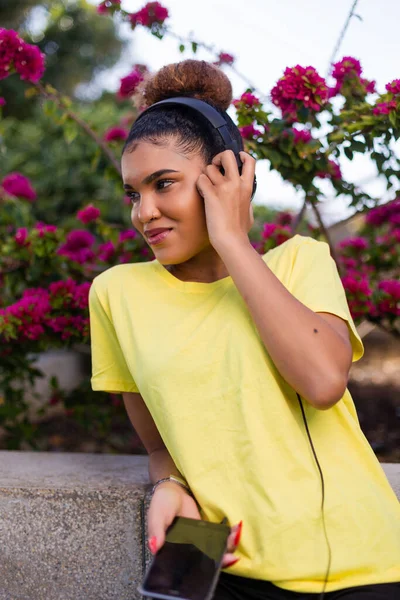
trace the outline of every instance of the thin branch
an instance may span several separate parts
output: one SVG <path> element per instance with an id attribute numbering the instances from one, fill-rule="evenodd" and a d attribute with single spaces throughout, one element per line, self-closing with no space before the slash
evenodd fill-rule
<path id="1" fill-rule="evenodd" d="M 315 215 L 319 225 L 321 231 L 325 237 L 330 248 L 331 255 L 335 262 L 338 269 L 340 275 L 341 273 L 341 266 L 337 255 L 336 250 L 329 233 L 322 220 L 322 218 L 318 208 L 317 207 L 315 202 L 311 201 L 310 203 Z"/>
<path id="2" fill-rule="evenodd" d="M 304 216 L 306 210 L 307 202 L 307 196 L 304 200 L 303 206 L 295 218 L 293 222 L 291 228 L 291 232 L 293 236 L 296 232 Z"/>
<path id="3" fill-rule="evenodd" d="M 328 68 L 326 76 L 326 80 L 328 78 L 331 72 L 331 68 L 334 61 L 343 41 L 345 35 L 350 23 L 352 18 L 356 17 L 360 19 L 359 15 L 355 15 L 354 11 L 359 0 L 354 0 L 352 6 L 348 15 L 344 26 L 342 30 L 336 43 L 330 59 Z"/>
<path id="4" fill-rule="evenodd" d="M 66 107 L 62 99 L 58 93 L 48 93 L 40 83 L 36 83 L 35 85 L 44 97 L 54 102 L 57 106 L 63 110 L 65 114 L 78 124 L 85 132 L 88 136 L 92 138 L 101 149 L 114 167 L 119 175 L 121 175 L 121 168 L 114 154 L 101 138 L 94 131 L 90 126 L 75 113 Z"/>

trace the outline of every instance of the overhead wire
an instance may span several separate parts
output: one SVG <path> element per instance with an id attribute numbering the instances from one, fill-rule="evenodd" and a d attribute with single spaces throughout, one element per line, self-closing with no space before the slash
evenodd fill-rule
<path id="1" fill-rule="evenodd" d="M 331 69 L 344 38 L 351 21 L 353 17 L 355 17 L 362 20 L 361 16 L 355 13 L 355 9 L 357 5 L 359 0 L 354 0 L 344 25 L 340 33 L 331 56 L 327 70 L 326 79 L 328 78 L 331 72 Z"/>

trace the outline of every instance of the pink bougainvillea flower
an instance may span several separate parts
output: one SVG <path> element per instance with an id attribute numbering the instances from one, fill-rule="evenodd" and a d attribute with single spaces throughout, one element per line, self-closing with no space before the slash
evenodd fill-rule
<path id="1" fill-rule="evenodd" d="M 214 64 L 218 66 L 222 66 L 224 64 L 231 65 L 235 62 L 235 58 L 234 56 L 230 54 L 225 52 L 221 52 L 218 56 L 217 60 Z"/>
<path id="2" fill-rule="evenodd" d="M 400 79 L 396 79 L 391 82 L 385 85 L 387 91 L 395 95 L 396 95 L 400 94 Z"/>
<path id="3" fill-rule="evenodd" d="M 136 65 L 133 71 L 129 74 L 121 79 L 120 84 L 120 88 L 117 95 L 121 98 L 127 98 L 131 96 L 135 92 L 138 85 L 143 81 L 145 73 L 147 72 L 147 68 L 143 65 Z"/>
<path id="4" fill-rule="evenodd" d="M 377 308 L 379 313 L 387 315 L 388 313 L 396 316 L 400 316 L 400 281 L 396 280 L 382 280 L 378 285 L 378 289 L 383 293 L 382 297 L 378 300 L 377 304 Z"/>
<path id="5" fill-rule="evenodd" d="M 360 80 L 363 86 L 364 86 L 367 93 L 375 93 L 376 91 L 376 81 L 374 80 L 370 80 L 362 78 Z"/>
<path id="6" fill-rule="evenodd" d="M 386 222 L 390 221 L 392 217 L 396 215 L 400 215 L 400 197 L 392 201 L 374 208 L 369 211 L 365 218 L 367 224 L 375 226 L 378 226 Z"/>
<path id="7" fill-rule="evenodd" d="M 18 35 L 16 31 L 3 28 L 0 28 L 0 68 L 9 74 L 12 64 L 19 49 L 23 47 L 24 42 Z"/>
<path id="8" fill-rule="evenodd" d="M 152 25 L 157 24 L 162 25 L 168 17 L 169 15 L 167 8 L 163 7 L 159 2 L 148 2 L 142 9 L 135 13 L 132 13 L 129 18 L 133 29 L 138 25 L 141 25 L 150 28 Z"/>
<path id="9" fill-rule="evenodd" d="M 237 108 L 241 106 L 242 105 L 244 105 L 251 108 L 255 106 L 260 106 L 261 104 L 260 100 L 254 95 L 248 92 L 246 92 L 242 94 L 240 98 L 233 100 L 233 105 Z"/>
<path id="10" fill-rule="evenodd" d="M 92 247 L 95 241 L 95 237 L 92 234 L 85 230 L 74 230 L 67 235 L 67 238 L 65 243 L 61 245 L 57 252 L 58 254 L 66 257 L 73 261 L 83 264 L 92 260 L 95 255 L 92 249 Z"/>
<path id="11" fill-rule="evenodd" d="M 43 75 L 45 68 L 45 55 L 41 52 L 37 46 L 24 43 L 22 47 L 19 48 L 15 56 L 14 61 L 15 68 L 22 80 L 27 80 L 33 83 L 35 83 L 39 81 Z"/>
<path id="12" fill-rule="evenodd" d="M 108 262 L 113 257 L 115 250 L 113 243 L 110 241 L 99 246 L 98 253 L 98 257 L 101 261 Z"/>
<path id="13" fill-rule="evenodd" d="M 120 232 L 119 241 L 121 244 L 128 240 L 135 239 L 137 235 L 135 230 L 128 230 L 126 231 L 122 231 Z"/>
<path id="14" fill-rule="evenodd" d="M 23 246 L 27 245 L 27 242 L 28 232 L 27 228 L 18 228 L 16 232 L 14 237 L 15 241 L 18 245 Z"/>
<path id="15" fill-rule="evenodd" d="M 44 223 L 40 222 L 39 222 L 35 224 L 35 229 L 38 231 L 39 237 L 43 237 L 47 234 L 56 233 L 57 231 L 57 226 L 53 225 L 48 225 Z"/>
<path id="16" fill-rule="evenodd" d="M 387 115 L 391 112 L 397 109 L 397 104 L 395 100 L 392 100 L 387 102 L 379 103 L 375 106 L 373 110 L 373 114 L 378 115 Z"/>
<path id="17" fill-rule="evenodd" d="M 77 219 L 79 219 L 82 223 L 87 224 L 96 220 L 97 220 L 100 215 L 101 214 L 99 209 L 92 204 L 90 204 L 85 207 L 77 212 Z"/>
<path id="18" fill-rule="evenodd" d="M 342 178 L 342 175 L 340 167 L 338 164 L 331 160 L 328 160 L 328 171 L 320 171 L 316 173 L 316 177 L 323 178 L 321 179 L 328 178 L 335 180 L 338 180 Z"/>
<path id="19" fill-rule="evenodd" d="M 91 286 L 91 282 L 84 282 L 76 287 L 74 295 L 74 302 L 76 307 L 80 309 L 85 309 L 88 305 L 89 291 Z"/>
<path id="20" fill-rule="evenodd" d="M 4 106 L 6 105 L 6 101 L 4 97 L 0 97 L 0 106 Z"/>
<path id="21" fill-rule="evenodd" d="M 70 278 L 66 280 L 62 280 L 51 283 L 49 287 L 50 298 L 51 300 L 57 297 L 64 299 L 68 298 L 72 299 L 76 289 L 76 282 Z"/>
<path id="22" fill-rule="evenodd" d="M 343 249 L 346 248 L 351 248 L 357 250 L 364 250 L 368 248 L 369 244 L 368 240 L 364 237 L 354 237 L 352 238 L 348 238 L 344 240 L 342 240 L 339 244 L 339 248 Z"/>
<path id="23" fill-rule="evenodd" d="M 118 127 L 113 127 L 107 130 L 104 135 L 104 140 L 108 142 L 115 141 L 125 140 L 127 138 L 128 134 L 128 130 L 124 128 L 120 127 L 116 126 Z"/>
<path id="24" fill-rule="evenodd" d="M 30 180 L 19 172 L 11 172 L 2 180 L 1 184 L 6 192 L 10 195 L 20 198 L 23 198 L 32 202 L 37 198 L 37 195 L 31 184 Z"/>
<path id="25" fill-rule="evenodd" d="M 252 139 L 257 138 L 262 135 L 262 132 L 255 127 L 254 124 L 250 124 L 252 125 L 248 125 L 240 127 L 239 126 L 239 130 L 241 134 L 244 139 Z"/>
<path id="26" fill-rule="evenodd" d="M 320 77 L 315 68 L 310 66 L 304 67 L 297 65 L 291 68 L 286 68 L 283 76 L 277 83 L 271 91 L 271 96 L 273 103 L 281 109 L 283 115 L 294 117 L 299 109 L 303 107 L 308 108 L 316 112 L 321 111 L 328 99 L 328 88 L 324 79 Z"/>
<path id="27" fill-rule="evenodd" d="M 301 130 L 297 130 L 299 129 L 293 127 L 294 143 L 295 145 L 299 143 L 307 143 L 313 139 L 311 134 L 309 130 L 305 129 Z"/>
<path id="28" fill-rule="evenodd" d="M 333 65 L 332 76 L 334 78 L 339 82 L 343 82 L 346 77 L 354 77 L 354 75 L 360 77 L 362 72 L 362 68 L 359 60 L 355 59 L 354 57 L 346 56 L 340 61 L 339 61 Z"/>

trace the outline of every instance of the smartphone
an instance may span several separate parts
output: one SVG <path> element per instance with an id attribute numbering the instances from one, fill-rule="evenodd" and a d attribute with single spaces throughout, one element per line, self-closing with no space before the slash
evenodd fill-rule
<path id="1" fill-rule="evenodd" d="M 138 590 L 143 596 L 168 600 L 211 600 L 221 569 L 222 559 L 225 553 L 230 529 L 226 524 L 219 524 L 177 516 L 167 531 L 165 543 L 153 558 L 142 584 Z"/>

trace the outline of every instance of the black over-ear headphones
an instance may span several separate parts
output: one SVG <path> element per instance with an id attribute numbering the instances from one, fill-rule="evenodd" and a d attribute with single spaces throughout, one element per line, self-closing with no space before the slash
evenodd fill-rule
<path id="1" fill-rule="evenodd" d="M 232 150 L 235 156 L 240 175 L 241 173 L 243 164 L 239 154 L 240 150 L 237 141 L 233 139 L 228 129 L 227 122 L 221 114 L 210 105 L 204 101 L 188 97 L 175 97 L 169 99 L 160 101 L 150 106 L 141 113 L 136 120 L 136 122 L 145 114 L 161 106 L 166 106 L 183 105 L 201 114 L 219 134 L 223 141 L 225 150 Z M 257 188 L 257 181 L 255 175 L 254 179 L 251 200 L 253 199 Z"/>

